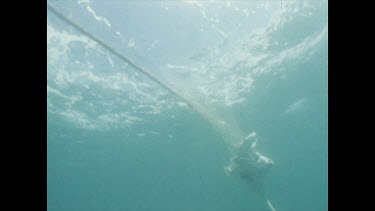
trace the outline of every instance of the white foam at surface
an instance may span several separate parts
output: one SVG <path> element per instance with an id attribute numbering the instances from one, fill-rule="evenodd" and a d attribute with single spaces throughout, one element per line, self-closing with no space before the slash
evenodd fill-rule
<path id="1" fill-rule="evenodd" d="M 66 110 L 59 113 L 59 114 L 67 119 L 67 120 L 72 121 L 76 123 L 83 128 L 88 129 L 96 129 L 97 127 L 97 125 L 93 124 L 85 113 L 74 110 Z"/>
<path id="2" fill-rule="evenodd" d="M 172 69 L 176 69 L 183 70 L 189 72 L 199 72 L 199 69 L 194 67 L 192 67 L 181 65 L 177 65 L 167 64 L 167 67 Z"/>
<path id="3" fill-rule="evenodd" d="M 86 37 L 66 30 L 56 29 L 47 19 L 47 82 L 48 80 L 47 93 L 48 112 L 59 115 L 74 122 L 80 127 L 87 129 L 93 129 L 103 127 L 126 127 L 129 125 L 139 123 L 142 119 L 138 117 L 140 113 L 151 115 L 159 114 L 164 110 L 168 109 L 173 106 L 173 102 L 166 100 L 157 100 L 161 97 L 169 93 L 160 90 L 161 88 L 138 79 L 140 76 L 136 74 L 132 76 L 122 70 L 102 73 L 98 72 L 98 68 L 90 60 L 84 61 L 88 56 L 103 55 L 107 58 L 108 67 L 112 69 L 122 67 L 127 68 L 127 66 L 115 66 L 116 62 L 109 53 L 99 48 L 97 44 Z M 134 107 L 133 114 L 117 112 L 109 114 L 104 111 L 108 110 L 112 110 L 125 105 L 133 101 L 137 102 L 138 106 Z M 76 89 L 81 86 L 82 91 L 87 92 L 89 91 L 96 100 L 90 101 L 78 94 L 75 95 L 67 94 L 70 89 Z M 85 53 L 84 55 L 74 55 L 77 47 L 72 46 L 73 43 L 81 43 Z M 130 95 L 128 99 L 124 96 L 110 100 L 106 99 L 106 95 L 119 95 L 119 92 Z M 93 116 L 88 111 L 95 111 L 97 116 Z M 99 93 L 104 91 L 108 93 L 104 95 Z M 75 60 L 70 60 L 71 55 Z"/>
<path id="4" fill-rule="evenodd" d="M 256 77 L 265 74 L 283 71 L 287 70 L 280 68 L 285 62 L 293 60 L 306 59 L 315 51 L 316 47 L 323 39 L 327 37 L 328 28 L 326 24 L 318 31 L 306 37 L 294 45 L 282 48 L 277 40 L 272 40 L 272 34 L 276 32 L 299 16 L 290 14 L 290 11 L 297 11 L 301 14 L 311 14 L 313 10 L 310 8 L 315 8 L 308 4 L 302 4 L 297 1 L 290 1 L 285 8 L 286 15 L 281 23 L 278 15 L 276 15 L 267 27 L 258 30 L 251 34 L 250 39 L 238 40 L 234 44 L 228 51 L 222 52 L 219 50 L 213 49 L 205 55 L 207 62 L 210 57 L 214 59 L 200 68 L 200 78 L 207 78 L 199 85 L 199 90 L 202 90 L 201 94 L 205 95 L 208 103 L 222 104 L 229 106 L 243 102 L 243 95 L 251 91 L 252 85 Z M 246 71 L 236 73 L 235 66 L 241 63 Z M 279 46 L 280 51 L 273 53 L 268 51 L 269 47 Z M 255 54 L 254 49 L 263 49 L 262 51 Z M 247 50 L 243 50 L 240 46 L 247 46 Z M 221 77 L 227 75 L 231 77 Z M 195 74 L 194 72 L 189 74 Z"/>
<path id="5" fill-rule="evenodd" d="M 77 3 L 79 4 L 86 3 L 90 3 L 90 0 L 78 0 Z"/>
<path id="6" fill-rule="evenodd" d="M 87 7 L 86 7 L 88 11 L 92 14 L 96 21 L 97 20 L 99 22 L 103 22 L 109 27 L 111 27 L 111 25 L 109 21 L 105 18 L 100 16 L 97 16 L 95 12 L 90 6 L 89 4 Z"/>
<path id="7" fill-rule="evenodd" d="M 325 38 L 328 32 L 327 25 L 293 45 L 288 44 L 281 48 L 284 44 L 272 39 L 272 35 L 298 16 L 294 15 L 299 13 L 303 16 L 314 14 L 315 5 L 290 1 L 283 10 L 285 14 L 282 20 L 275 16 L 275 20 L 263 29 L 253 33 L 249 39 L 228 40 L 230 48 L 212 48 L 204 57 L 216 59 L 209 62 L 197 64 L 167 64 L 168 68 L 177 70 L 189 77 L 194 79 L 201 78 L 194 81 L 195 92 L 199 93 L 205 105 L 213 104 L 231 106 L 245 102 L 247 93 L 251 91 L 255 81 L 259 75 L 285 70 L 278 67 L 288 60 L 297 60 L 305 57 L 313 52 L 315 47 Z M 71 43 L 81 42 L 86 49 L 86 54 L 90 55 L 94 52 L 104 54 L 107 58 L 109 68 L 116 68 L 117 63 L 108 53 L 104 51 L 86 37 L 62 30 L 57 30 L 47 22 L 47 45 L 48 81 L 53 83 L 54 90 L 50 89 L 49 93 L 71 102 L 67 108 L 71 109 L 83 97 L 73 98 L 60 89 L 75 86 L 93 90 L 93 95 L 100 99 L 106 95 L 95 92 L 99 89 L 104 90 L 110 95 L 120 96 L 114 93 L 125 93 L 125 90 L 130 90 L 129 99 L 125 98 L 119 106 L 123 106 L 128 102 L 137 102 L 139 106 L 133 111 L 141 113 L 154 115 L 174 106 L 182 106 L 179 102 L 174 103 L 170 100 L 160 100 L 165 94 L 147 91 L 155 88 L 147 83 L 119 74 L 108 73 L 108 75 L 98 74 L 96 64 L 74 61 L 74 66 L 67 63 L 72 50 Z M 223 21 L 208 6 L 211 2 L 207 4 L 197 1 L 185 1 L 196 6 L 203 18 L 210 23 L 212 27 L 218 27 Z M 94 17 L 98 21 L 110 26 L 109 22 L 103 17 L 98 16 L 88 4 L 87 9 Z M 98 115 L 106 115 L 100 112 L 95 119 L 99 121 L 112 121 L 115 125 L 122 121 L 115 121 L 115 117 L 98 119 Z M 115 103 L 103 104 L 106 110 L 115 109 Z M 136 41 L 132 38 L 125 43 L 129 47 L 134 47 Z M 275 46 L 279 46 L 278 51 L 272 52 L 267 50 Z M 155 40 L 148 49 L 152 49 L 159 41 Z M 54 105 L 53 99 L 48 99 L 49 105 Z M 242 9 L 238 12 L 248 13 L 248 9 Z M 223 36 L 229 36 L 228 31 L 223 31 Z M 222 5 L 227 6 L 228 1 L 222 1 Z M 124 41 L 120 32 L 115 33 Z M 123 122 L 138 122 L 127 119 Z M 77 3 L 89 3 L 89 1 L 80 1 Z M 263 50 L 257 52 L 253 51 L 258 48 Z M 82 59 L 89 58 L 85 55 Z M 237 69 L 238 64 L 242 65 Z M 262 4 L 264 8 L 268 6 Z M 247 46 L 243 50 L 242 46 Z M 54 91 L 58 90 L 60 94 Z"/>

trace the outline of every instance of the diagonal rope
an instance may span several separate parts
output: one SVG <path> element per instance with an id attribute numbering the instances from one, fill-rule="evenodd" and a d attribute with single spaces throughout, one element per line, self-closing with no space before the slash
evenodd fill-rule
<path id="1" fill-rule="evenodd" d="M 73 21 L 66 17 L 55 8 L 49 4 L 47 2 L 47 9 L 50 11 L 62 20 L 72 26 L 80 32 L 90 38 L 109 51 L 124 61 L 136 70 L 142 73 L 164 88 L 169 91 L 176 96 L 184 101 L 189 105 L 192 106 L 191 102 L 171 87 L 162 82 L 148 71 L 132 62 L 132 61 L 119 52 L 114 48 L 110 46 L 100 39 L 89 32 L 77 23 Z"/>
<path id="2" fill-rule="evenodd" d="M 242 141 L 243 137 L 242 131 L 230 124 L 228 124 L 220 118 L 214 113 L 206 108 L 198 102 L 196 102 L 187 95 L 183 95 L 177 91 L 173 88 L 161 81 L 156 77 L 144 68 L 140 67 L 134 63 L 129 59 L 121 53 L 111 46 L 107 44 L 99 38 L 89 32 L 77 23 L 71 20 L 58 11 L 56 8 L 47 3 L 47 9 L 57 16 L 59 18 L 65 22 L 73 27 L 80 32 L 93 40 L 119 58 L 127 63 L 136 70 L 142 73 L 177 97 L 181 99 L 189 105 L 193 109 L 199 113 L 209 122 L 221 133 L 225 140 L 230 142 L 235 141 Z"/>

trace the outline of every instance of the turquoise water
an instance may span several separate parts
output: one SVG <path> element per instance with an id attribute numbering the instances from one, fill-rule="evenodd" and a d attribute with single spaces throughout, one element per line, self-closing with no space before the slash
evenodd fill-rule
<path id="1" fill-rule="evenodd" d="M 223 120 L 243 133 L 243 138 L 255 130 L 259 138 L 258 149 L 276 163 L 263 178 L 267 197 L 278 211 L 328 211 L 327 176 L 328 171 L 327 80 L 328 51 L 327 40 L 327 2 L 318 0 L 304 1 L 284 1 L 280 17 L 280 1 L 121 1 L 102 1 L 48 1 L 64 14 L 117 49 L 138 65 L 144 67 L 159 79 L 207 110 L 212 111 L 215 120 Z M 48 11 L 47 22 L 47 112 L 48 130 L 47 159 L 48 211 L 91 210 L 148 210 L 152 211 L 177 210 L 252 210 L 257 211 L 270 210 L 263 198 L 255 194 L 251 187 L 239 178 L 225 174 L 224 169 L 233 155 L 232 145 L 205 115 L 204 111 L 191 108 L 188 103 L 169 92 L 72 28 Z"/>

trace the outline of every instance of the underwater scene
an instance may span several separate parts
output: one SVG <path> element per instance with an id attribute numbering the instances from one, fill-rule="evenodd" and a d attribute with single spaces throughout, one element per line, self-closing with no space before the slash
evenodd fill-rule
<path id="1" fill-rule="evenodd" d="M 328 0 L 47 0 L 47 211 L 324 211 L 328 209 Z"/>

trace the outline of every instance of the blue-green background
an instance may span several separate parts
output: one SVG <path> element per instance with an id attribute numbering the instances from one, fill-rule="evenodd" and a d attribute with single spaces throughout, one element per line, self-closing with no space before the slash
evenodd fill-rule
<path id="1" fill-rule="evenodd" d="M 97 54 L 79 52 L 82 44 L 75 42 L 70 44 L 67 56 L 53 64 L 47 60 L 49 86 L 68 96 L 77 93 L 81 95 L 81 103 L 68 108 L 65 97 L 60 98 L 49 92 L 48 120 L 48 211 L 91 210 L 149 210 L 153 211 L 176 210 L 268 210 L 264 201 L 252 192 L 250 187 L 238 178 L 227 176 L 223 170 L 231 155 L 230 148 L 222 138 L 202 116 L 194 110 L 174 104 L 157 114 L 136 113 L 143 121 L 127 126 L 102 124 L 95 117 L 96 112 L 103 112 L 106 108 L 95 102 L 112 102 L 110 111 L 130 110 L 139 101 L 132 101 L 128 104 L 116 105 L 116 99 L 126 95 L 128 90 L 117 93 L 108 92 L 100 86 L 92 84 L 89 92 L 73 82 L 60 87 L 53 72 L 62 67 L 79 73 L 80 69 L 69 65 L 71 60 L 89 61 L 94 64 L 98 75 L 104 75 L 113 70 Z M 328 139 L 327 112 L 328 99 L 327 74 L 327 32 L 305 53 L 269 67 L 271 73 L 257 74 L 250 92 L 241 94 L 247 100 L 232 106 L 216 105 L 224 116 L 229 116 L 247 133 L 256 131 L 260 140 L 260 146 L 267 156 L 274 160 L 275 165 L 264 179 L 268 197 L 278 211 L 327 211 L 327 146 Z M 114 44 L 119 42 L 110 30 L 123 27 L 125 32 L 134 33 L 133 37 L 143 40 L 136 42 L 137 49 L 122 48 L 122 52 L 132 58 L 139 64 L 150 68 L 172 61 L 181 61 L 205 43 L 221 43 L 216 33 L 193 37 L 164 31 L 163 24 L 169 24 L 153 18 L 153 30 L 140 18 L 145 16 L 162 17 L 164 10 L 158 10 L 146 1 L 137 4 L 130 0 L 122 4 L 117 1 L 92 1 L 88 4 L 97 12 L 111 20 L 112 29 L 98 24 L 79 12 L 83 7 L 75 1 L 49 1 L 71 17 L 108 42 Z M 271 40 L 288 43 L 291 47 L 325 29 L 327 22 L 327 1 L 311 1 L 314 13 L 309 17 L 291 13 L 289 22 L 271 33 Z M 244 23 L 254 24 L 248 29 L 236 31 L 241 35 L 228 42 L 225 46 L 236 46 L 236 40 L 247 40 L 252 29 L 267 25 L 270 14 L 257 13 L 265 18 L 251 19 Z M 74 116 L 69 120 L 61 114 L 66 110 L 70 111 L 75 109 L 85 113 L 96 126 L 90 128 L 74 123 Z M 170 44 L 162 44 L 153 52 L 146 51 L 142 44 L 148 41 L 148 37 L 158 36 L 160 40 L 168 40 Z M 200 25 L 188 8 L 184 17 L 186 34 L 194 34 L 194 24 Z M 72 33 L 79 34 L 48 12 L 48 19 L 53 27 Z M 260 52 L 272 56 L 285 51 L 290 46 L 265 49 Z M 175 103 L 176 98 L 164 90 L 164 99 Z M 234 22 L 242 18 L 221 13 L 223 19 L 233 18 Z M 242 71 L 248 71 L 239 61 L 236 67 Z M 95 110 L 88 110 L 87 102 L 94 103 Z M 158 86 L 145 77 L 139 80 Z M 168 15 L 178 18 L 178 11 Z M 115 63 L 120 64 L 121 60 L 112 57 Z M 135 71 L 129 68 L 127 74 L 132 75 Z M 274 6 L 274 12 L 278 9 L 278 1 Z M 291 105 L 300 100 L 295 107 Z M 163 67 L 156 70 L 163 72 Z M 124 13 L 117 12 L 122 8 Z"/>

